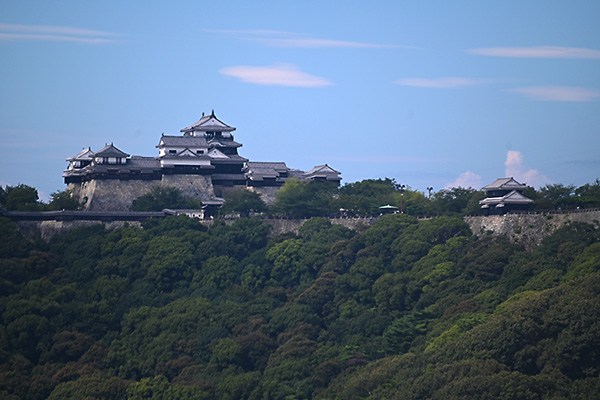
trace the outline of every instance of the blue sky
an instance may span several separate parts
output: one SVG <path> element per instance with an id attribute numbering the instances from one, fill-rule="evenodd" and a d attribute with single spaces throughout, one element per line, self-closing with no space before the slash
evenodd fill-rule
<path id="1" fill-rule="evenodd" d="M 324 162 L 341 171 L 344 183 L 370 178 L 392 178 L 419 191 L 433 185 L 435 191 L 448 186 L 480 187 L 499 177 L 512 176 L 537 187 L 550 183 L 581 185 L 600 177 L 600 1 L 310 1 L 51 1 L 0 1 L 0 184 L 24 183 L 37 187 L 44 198 L 65 186 L 61 177 L 67 159 L 89 145 L 95 151 L 111 142 L 129 154 L 154 156 L 161 133 L 174 135 L 214 109 L 219 119 L 236 127 L 236 140 L 244 144 L 239 153 L 253 161 L 285 161 L 289 167 L 307 170 Z"/>

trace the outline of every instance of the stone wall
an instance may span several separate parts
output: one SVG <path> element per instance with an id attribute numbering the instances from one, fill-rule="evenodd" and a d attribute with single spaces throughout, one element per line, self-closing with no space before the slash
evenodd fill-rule
<path id="1" fill-rule="evenodd" d="M 475 236 L 492 236 L 505 235 L 516 243 L 523 244 L 526 248 L 530 249 L 540 244 L 543 238 L 551 234 L 557 229 L 573 222 L 584 222 L 600 228 L 600 210 L 591 210 L 574 213 L 556 214 L 512 214 L 489 216 L 470 216 L 463 218 Z M 56 234 L 62 235 L 78 227 L 98 224 L 98 221 L 51 221 L 17 221 L 17 227 L 26 237 L 34 237 L 39 234 L 47 241 Z M 299 229 L 307 220 L 301 219 L 264 219 L 263 221 L 272 226 L 271 235 L 274 236 L 285 233 L 298 233 Z M 329 220 L 333 224 L 339 224 L 351 229 L 360 231 L 376 222 L 377 218 L 333 218 Z M 108 230 L 127 225 L 140 226 L 140 222 L 132 221 L 102 222 Z M 209 220 L 201 222 L 209 227 L 214 221 Z M 233 224 L 235 219 L 224 221 L 228 224 Z"/>
<path id="2" fill-rule="evenodd" d="M 49 242 L 52 237 L 56 235 L 64 235 L 74 229 L 85 226 L 91 226 L 101 224 L 99 221 L 80 220 L 76 221 L 54 221 L 20 221 L 16 222 L 18 230 L 26 237 L 33 239 L 39 235 L 44 241 Z M 141 227 L 141 223 L 136 221 L 113 221 L 111 222 L 102 222 L 106 229 L 110 230 L 120 228 L 127 225 Z"/>
<path id="3" fill-rule="evenodd" d="M 255 192 L 260 194 L 263 201 L 268 205 L 273 204 L 275 200 L 275 193 L 282 187 L 278 186 L 272 186 L 274 187 L 265 186 L 250 186 L 252 187 L 248 187 L 248 189 Z"/>
<path id="4" fill-rule="evenodd" d="M 133 201 L 139 197 L 150 192 L 154 186 L 174 187 L 181 190 L 183 196 L 206 200 L 214 198 L 214 190 L 210 176 L 202 175 L 181 175 L 163 175 L 162 180 L 121 180 L 115 179 L 93 180 L 79 184 L 68 184 L 67 189 L 72 191 L 74 197 L 78 199 L 84 206 L 84 211 L 128 211 L 132 209 Z"/>
<path id="5" fill-rule="evenodd" d="M 264 219 L 263 221 L 271 225 L 272 226 L 271 235 L 274 236 L 285 233 L 292 233 L 297 234 L 300 228 L 308 219 Z M 354 230 L 361 230 L 373 224 L 377 220 L 374 218 L 333 218 L 329 219 L 332 224 L 337 224 L 345 226 L 347 228 Z"/>
<path id="6" fill-rule="evenodd" d="M 561 213 L 557 214 L 552 213 L 544 214 L 511 214 L 487 216 L 469 216 L 464 218 L 465 222 L 469 225 L 473 234 L 478 236 L 493 235 L 505 235 L 514 242 L 522 244 L 529 249 L 539 245 L 544 238 L 551 234 L 559 228 L 564 226 L 573 222 L 582 222 L 595 225 L 597 229 L 600 225 L 600 210 L 582 210 L 579 212 Z"/>
<path id="7" fill-rule="evenodd" d="M 224 198 L 229 195 L 229 194 L 234 192 L 243 190 L 248 188 L 244 185 L 234 185 L 230 186 L 218 185 L 214 185 L 214 191 L 218 198 L 219 197 Z"/>
<path id="8" fill-rule="evenodd" d="M 141 223 L 137 221 L 118 221 L 106 222 L 83 220 L 57 221 L 53 220 L 41 221 L 16 221 L 18 230 L 25 236 L 29 238 L 36 238 L 39 234 L 44 241 L 48 241 L 55 235 L 66 235 L 70 230 L 85 226 L 90 226 L 99 224 L 103 224 L 106 229 L 110 230 L 122 227 L 127 225 L 140 227 Z M 308 220 L 306 219 L 264 219 L 263 221 L 273 226 L 269 236 L 276 236 L 280 234 L 289 233 L 297 234 L 301 226 Z M 338 224 L 354 230 L 361 230 L 373 224 L 377 220 L 374 218 L 335 218 L 329 220 L 333 224 Z M 208 227 L 215 221 L 212 220 L 199 221 L 204 225 Z M 229 219 L 224 221 L 231 226 L 237 219 Z"/>
<path id="9" fill-rule="evenodd" d="M 211 177 L 207 175 L 195 175 L 176 174 L 172 175 L 163 175 L 161 183 L 162 186 L 167 186 L 174 187 L 181 190 L 183 196 L 195 198 L 201 200 L 206 200 L 215 199 L 214 190 Z"/>

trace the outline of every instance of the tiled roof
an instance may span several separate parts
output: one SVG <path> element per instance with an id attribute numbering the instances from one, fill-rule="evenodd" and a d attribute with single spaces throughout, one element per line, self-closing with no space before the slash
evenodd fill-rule
<path id="1" fill-rule="evenodd" d="M 249 161 L 247 164 L 247 168 L 250 170 L 260 171 L 263 170 L 272 170 L 280 172 L 285 172 L 289 170 L 285 162 L 261 162 Z"/>
<path id="2" fill-rule="evenodd" d="M 322 164 L 324 165 L 319 165 L 314 167 L 309 171 L 304 174 L 305 177 L 310 179 L 316 177 L 324 177 L 328 179 L 334 178 L 335 179 L 340 179 L 340 172 L 335 170 L 326 164 Z"/>
<path id="3" fill-rule="evenodd" d="M 483 187 L 482 190 L 503 190 L 520 189 L 524 189 L 527 187 L 526 184 L 522 184 L 516 181 L 512 176 L 508 178 L 498 178 L 493 182 Z"/>
<path id="4" fill-rule="evenodd" d="M 514 190 L 509 193 L 501 197 L 493 197 L 484 199 L 479 202 L 479 204 L 486 205 L 511 204 L 529 204 L 533 203 L 533 200 L 523 195 L 515 190 Z"/>
<path id="5" fill-rule="evenodd" d="M 201 136 L 169 136 L 165 135 L 161 137 L 160 143 L 155 147 L 158 147 L 162 145 L 172 147 L 209 147 L 208 143 L 205 137 Z"/>
<path id="6" fill-rule="evenodd" d="M 186 132 L 198 130 L 199 131 L 217 131 L 230 132 L 235 130 L 235 128 L 228 125 L 219 120 L 215 115 L 213 110 L 211 114 L 206 116 L 204 114 L 199 121 L 188 127 L 184 128 L 179 131 Z"/>
<path id="7" fill-rule="evenodd" d="M 248 159 L 238 155 L 227 155 L 226 154 L 227 158 L 211 158 L 211 162 L 216 163 L 225 163 L 238 162 L 242 163 L 248 161 Z"/>
<path id="8" fill-rule="evenodd" d="M 166 146 L 167 147 L 203 147 L 207 148 L 212 147 L 241 147 L 242 145 L 234 140 L 213 138 L 208 140 L 203 136 L 173 136 L 163 135 L 159 143 L 156 147 Z"/>
<path id="9" fill-rule="evenodd" d="M 208 141 L 209 146 L 222 147 L 242 147 L 242 144 L 231 139 L 227 139 L 221 138 L 222 139 L 217 138 L 213 138 Z"/>
<path id="10" fill-rule="evenodd" d="M 94 153 L 91 149 L 92 148 L 86 148 L 88 149 L 84 149 L 74 156 L 72 157 L 67 158 L 66 161 L 85 160 L 91 160 Z"/>
<path id="11" fill-rule="evenodd" d="M 117 148 L 111 143 L 110 145 L 107 145 L 103 148 L 97 152 L 94 153 L 94 157 L 107 157 L 122 158 L 126 158 L 130 155 L 123 152 Z"/>
<path id="12" fill-rule="evenodd" d="M 151 168 L 153 169 L 160 168 L 160 164 L 157 158 L 153 157 L 132 156 L 128 161 L 129 162 L 125 165 L 130 168 L 142 168 L 144 169 Z"/>
<path id="13" fill-rule="evenodd" d="M 261 181 L 267 178 L 279 178 L 282 173 L 287 175 L 290 170 L 284 162 L 247 162 L 246 166 L 244 170 L 247 177 L 252 180 L 257 181 Z"/>

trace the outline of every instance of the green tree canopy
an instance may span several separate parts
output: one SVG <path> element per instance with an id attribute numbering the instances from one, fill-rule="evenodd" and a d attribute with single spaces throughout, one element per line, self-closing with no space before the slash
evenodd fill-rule
<path id="1" fill-rule="evenodd" d="M 276 192 L 274 204 L 271 206 L 271 210 L 276 213 L 296 218 L 305 218 L 317 216 L 326 216 L 332 213 L 333 209 L 332 204 L 333 197 L 338 188 L 329 182 L 316 182 L 300 181 L 296 179 L 290 179 Z"/>
<path id="2" fill-rule="evenodd" d="M 3 193 L 4 201 L 3 205 L 7 210 L 20 211 L 40 211 L 40 206 L 39 199 L 37 190 L 30 186 L 22 184 L 15 186 L 6 186 Z"/>
<path id="3" fill-rule="evenodd" d="M 248 217 L 251 212 L 264 212 L 267 208 L 259 193 L 245 189 L 243 190 L 235 191 L 230 193 L 225 196 L 225 202 L 221 210 L 223 214 L 227 214 L 231 212 L 238 212 L 243 217 Z"/>
<path id="4" fill-rule="evenodd" d="M 51 199 L 50 203 L 45 207 L 49 210 L 75 210 L 79 209 L 81 205 L 77 199 L 73 196 L 71 190 L 65 190 L 63 191 L 58 191 L 51 194 Z"/>
<path id="5" fill-rule="evenodd" d="M 511 239 L 492 235 L 474 236 L 460 215 L 417 219 L 414 215 L 392 214 L 352 231 L 323 217 L 306 220 L 296 233 L 270 235 L 270 225 L 258 218 L 211 221 L 209 227 L 183 215 L 108 230 L 101 224 L 74 229 L 47 242 L 26 240 L 11 220 L 0 218 L 0 398 L 12 399 L 229 399 L 406 399 L 567 399 L 600 399 L 600 232 L 595 223 L 567 222 L 530 251 Z M 596 184 L 575 189 L 571 197 L 594 196 Z M 386 184 L 397 202 L 399 192 L 390 179 Z M 436 203 L 415 193 L 418 202 Z M 406 188 L 403 198 L 410 204 L 411 192 Z M 331 200 L 332 189 L 321 200 Z"/>
<path id="6" fill-rule="evenodd" d="M 202 203 L 198 200 L 184 197 L 179 189 L 172 187 L 156 186 L 151 189 L 150 192 L 134 200 L 133 211 L 161 211 L 166 208 L 177 209 L 199 209 L 202 207 Z"/>
<path id="7" fill-rule="evenodd" d="M 470 203 L 472 197 L 476 196 L 476 197 L 481 198 L 481 193 L 472 188 L 466 188 L 459 187 L 455 188 L 443 189 L 433 195 L 434 206 L 436 211 L 441 214 L 453 214 L 464 213 Z"/>

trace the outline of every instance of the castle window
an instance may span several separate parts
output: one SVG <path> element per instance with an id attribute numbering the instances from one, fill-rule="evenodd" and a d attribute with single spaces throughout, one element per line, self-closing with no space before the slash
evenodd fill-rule
<path id="1" fill-rule="evenodd" d="M 199 155 L 200 155 L 204 154 L 204 150 L 198 150 L 195 152 Z"/>
<path id="2" fill-rule="evenodd" d="M 169 154 L 176 154 L 176 150 L 169 150 Z"/>

